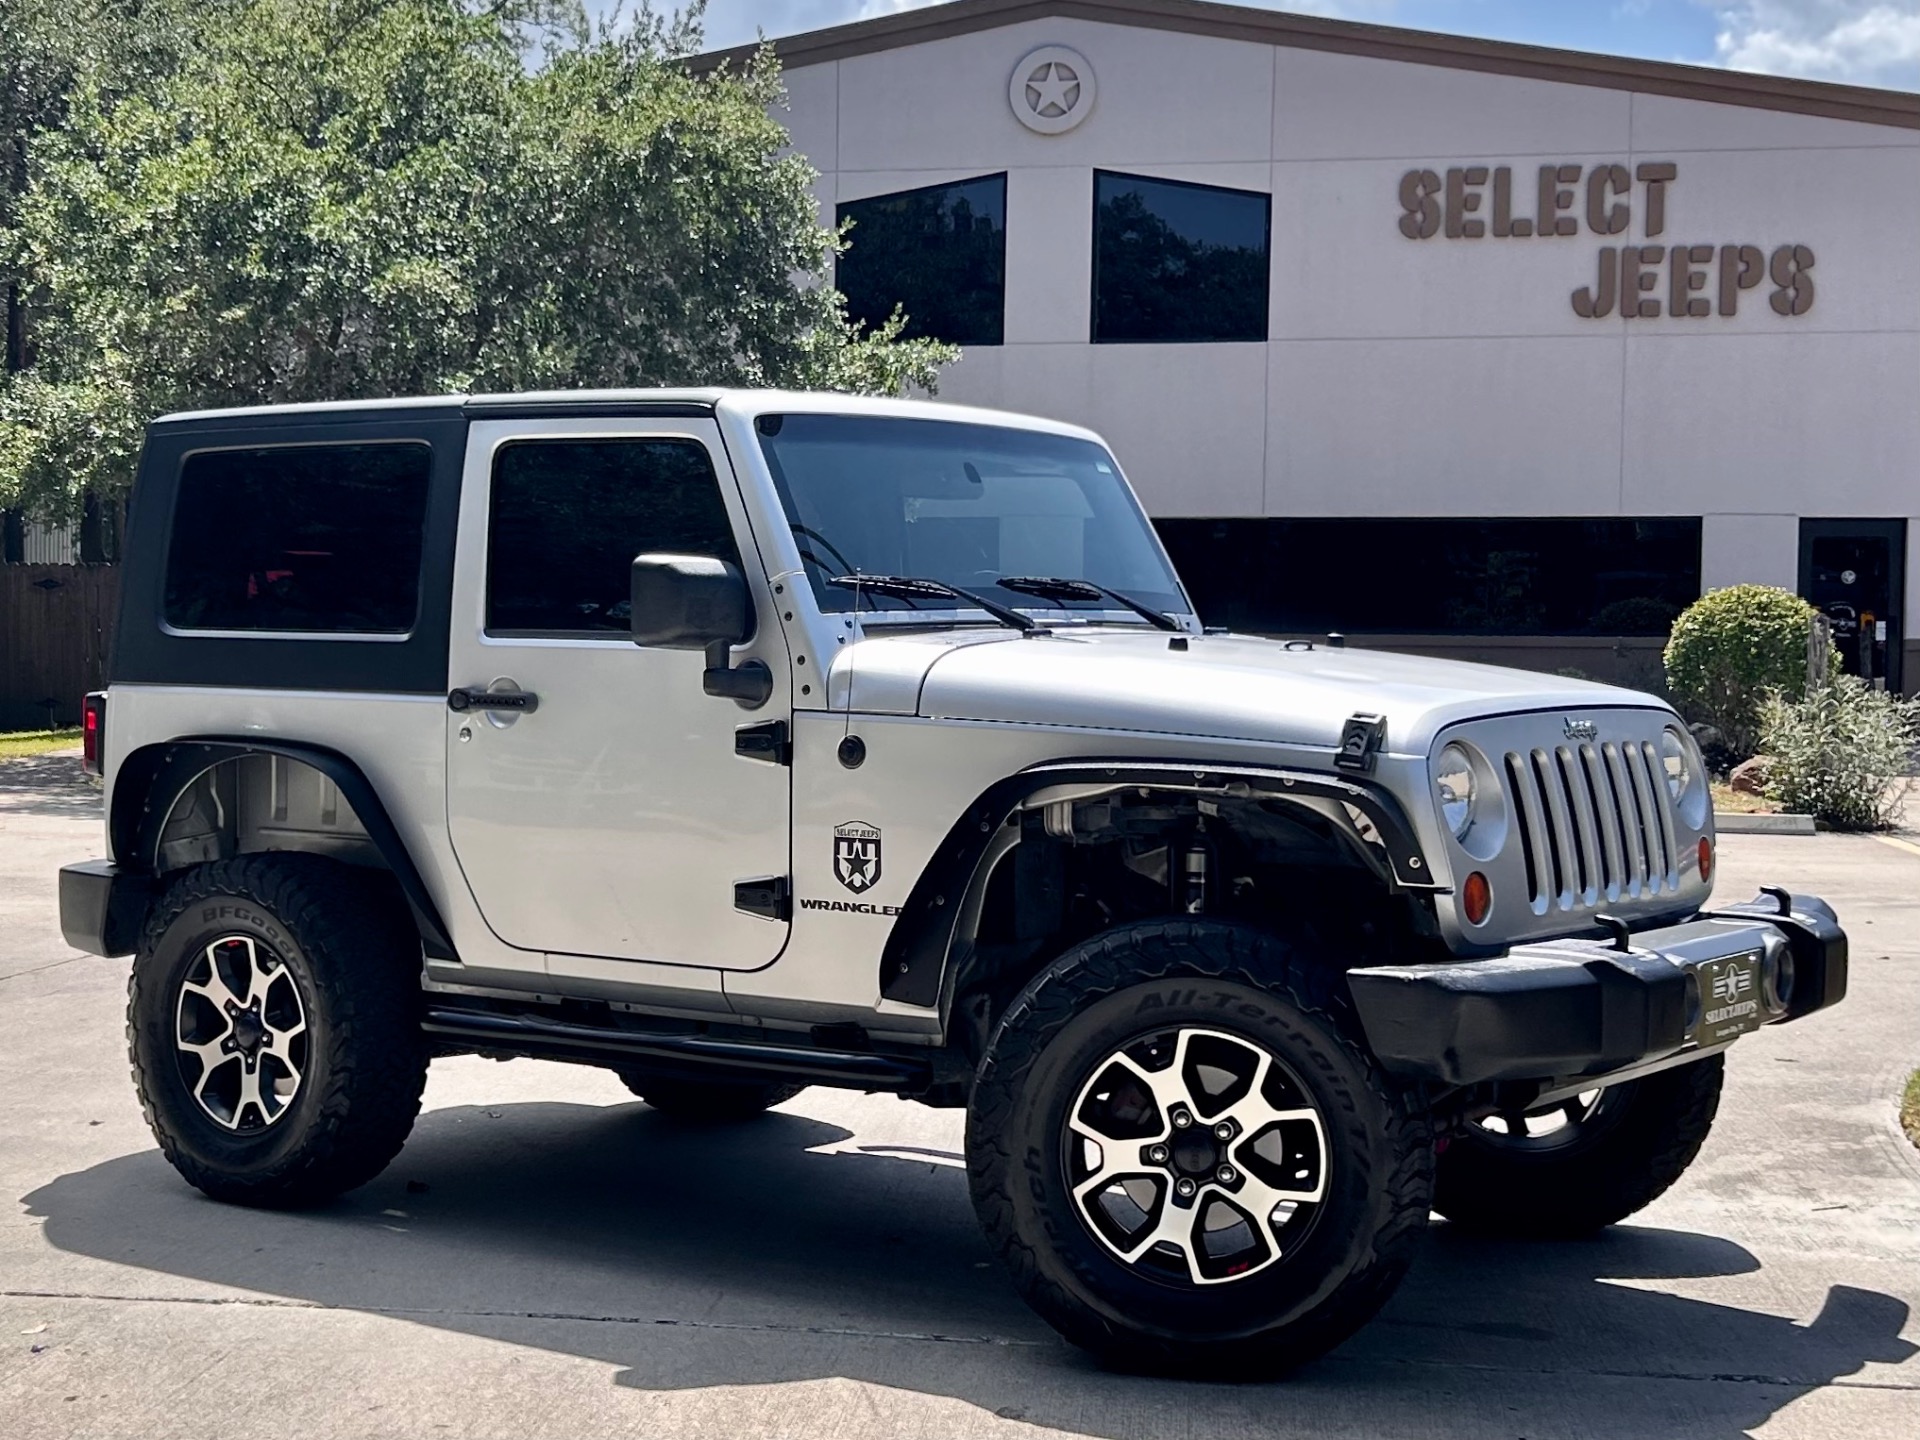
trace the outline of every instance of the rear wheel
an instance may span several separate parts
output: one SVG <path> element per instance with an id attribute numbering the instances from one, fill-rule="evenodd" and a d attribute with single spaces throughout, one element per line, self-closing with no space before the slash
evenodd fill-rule
<path id="1" fill-rule="evenodd" d="M 676 1119 L 697 1123 L 731 1123 L 748 1119 L 799 1094 L 805 1087 L 800 1085 L 724 1080 L 690 1080 L 646 1075 L 642 1073 L 622 1072 L 620 1078 L 629 1090 L 653 1108 Z"/>
<path id="2" fill-rule="evenodd" d="M 1027 1301 L 1070 1340 L 1115 1365 L 1158 1371 L 1268 1377 L 1335 1345 L 1374 1314 L 1399 1282 L 1427 1217 L 1433 1148 L 1424 1114 L 1376 1068 L 1360 1039 L 1337 974 L 1264 933 L 1212 922 L 1178 921 L 1126 927 L 1074 948 L 1032 982 L 1008 1010 L 980 1067 L 968 1121 L 968 1163 L 974 1201 L 986 1232 Z"/>
<path id="3" fill-rule="evenodd" d="M 1488 1233 L 1529 1238 L 1563 1238 L 1585 1235 L 1625 1219 L 1665 1193 L 1696 1157 L 1714 1121 L 1724 1077 L 1724 1055 L 1715 1056 L 1533 1110 L 1488 1116 L 1451 1139 L 1437 1163 L 1435 1209 L 1455 1223 Z"/>
<path id="4" fill-rule="evenodd" d="M 172 884 L 152 913 L 132 969 L 128 1029 L 133 1074 L 148 1121 L 164 1155 L 189 1183 L 218 1199 L 266 1207 L 315 1203 L 366 1182 L 386 1166 L 403 1144 L 418 1110 L 428 1061 L 420 1032 L 419 944 L 403 904 L 379 876 L 312 855 L 252 855 L 196 867 Z"/>

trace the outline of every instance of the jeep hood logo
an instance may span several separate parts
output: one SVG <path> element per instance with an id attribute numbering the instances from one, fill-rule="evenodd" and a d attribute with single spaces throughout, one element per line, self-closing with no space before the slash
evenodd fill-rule
<path id="1" fill-rule="evenodd" d="M 833 871 L 836 879 L 851 892 L 863 893 L 877 884 L 881 876 L 881 830 L 865 821 L 849 821 L 835 827 L 833 846 Z"/>
<path id="2" fill-rule="evenodd" d="M 1564 737 L 1570 740 L 1591 741 L 1597 738 L 1597 724 L 1591 720 L 1568 717 L 1564 721 Z"/>

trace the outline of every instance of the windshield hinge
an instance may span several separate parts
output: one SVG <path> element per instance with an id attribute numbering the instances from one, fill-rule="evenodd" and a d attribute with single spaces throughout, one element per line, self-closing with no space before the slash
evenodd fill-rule
<path id="1" fill-rule="evenodd" d="M 789 765 L 791 761 L 791 747 L 788 722 L 780 719 L 739 727 L 735 730 L 735 753 L 739 757 L 781 765 Z"/>
<path id="2" fill-rule="evenodd" d="M 1339 769 L 1371 772 L 1374 767 L 1374 757 L 1384 744 L 1386 725 L 1385 717 L 1377 714 L 1355 713 L 1345 723 L 1334 762 Z"/>

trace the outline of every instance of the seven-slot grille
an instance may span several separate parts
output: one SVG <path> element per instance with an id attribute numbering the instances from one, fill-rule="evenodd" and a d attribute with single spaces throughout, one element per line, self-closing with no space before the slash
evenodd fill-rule
<path id="1" fill-rule="evenodd" d="M 1651 742 L 1610 742 L 1506 752 L 1505 773 L 1514 793 L 1532 908 L 1539 914 L 1649 896 L 1677 889 L 1679 876 L 1674 823 L 1660 753 Z"/>

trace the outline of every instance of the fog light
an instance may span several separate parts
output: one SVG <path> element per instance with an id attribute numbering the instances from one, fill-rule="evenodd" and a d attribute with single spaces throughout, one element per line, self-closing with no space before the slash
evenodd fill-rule
<path id="1" fill-rule="evenodd" d="M 1490 913 L 1492 900 L 1490 882 L 1482 872 L 1471 872 L 1462 887 L 1462 908 L 1467 921 L 1474 926 L 1484 924 Z"/>
<path id="2" fill-rule="evenodd" d="M 1702 1011 L 1702 1001 L 1700 985 L 1697 974 L 1689 970 L 1684 977 L 1684 1030 L 1690 1035 L 1700 1022 Z"/>
<path id="3" fill-rule="evenodd" d="M 1703 884 L 1711 881 L 1714 862 L 1713 844 L 1711 838 L 1702 836 L 1699 841 L 1697 849 L 1699 874 Z"/>

